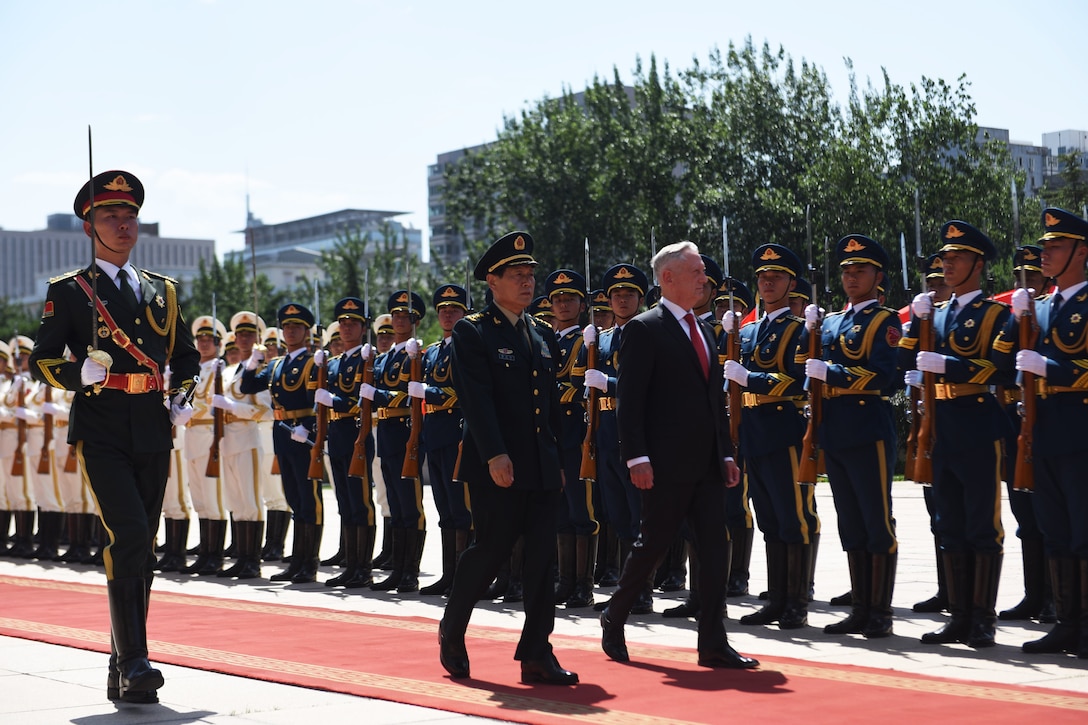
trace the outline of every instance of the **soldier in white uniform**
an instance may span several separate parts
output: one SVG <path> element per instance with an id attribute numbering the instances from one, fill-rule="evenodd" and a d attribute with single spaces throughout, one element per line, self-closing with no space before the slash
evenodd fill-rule
<path id="1" fill-rule="evenodd" d="M 12 378 L 4 391 L 2 403 L 9 415 L 4 425 L 3 436 L 0 442 L 0 464 L 4 469 L 7 504 L 15 519 L 15 540 L 6 555 L 16 558 L 30 558 L 34 552 L 33 539 L 35 508 L 31 479 L 32 474 L 29 458 L 26 454 L 28 446 L 24 444 L 22 450 L 17 450 L 19 420 L 17 416 L 21 391 L 28 391 L 31 385 L 30 378 L 27 374 L 30 348 L 20 345 L 16 337 L 8 343 L 12 360 Z"/>
<path id="2" fill-rule="evenodd" d="M 286 500 L 273 447 L 273 428 L 275 424 L 272 419 L 259 421 L 258 426 L 262 450 L 265 454 L 261 469 L 261 494 L 266 513 L 267 526 L 265 543 L 260 556 L 265 561 L 279 561 L 284 558 L 284 550 L 287 533 L 291 518 L 291 509 Z M 283 350 L 280 346 L 280 332 L 275 326 L 264 329 L 261 339 L 267 361 L 283 354 Z M 270 396 L 262 399 L 270 406 L 271 396 L 263 391 L 259 395 Z M 243 362 L 249 357 L 240 357 Z"/>
<path id="3" fill-rule="evenodd" d="M 9 431 L 13 430 L 14 421 L 11 411 L 7 409 L 3 402 L 11 383 L 10 366 L 10 346 L 0 339 L 0 555 L 6 555 L 9 546 L 12 512 L 8 504 L 7 492 L 7 479 L 10 474 L 9 466 L 5 463 L 10 459 L 10 452 L 6 448 Z"/>
<path id="4" fill-rule="evenodd" d="M 165 543 L 163 555 L 155 566 L 156 570 L 166 572 L 180 571 L 187 566 L 186 557 L 190 524 L 193 508 L 186 478 L 185 445 L 186 426 L 172 426 L 173 438 L 173 448 L 170 453 L 170 468 L 163 501 L 163 515 L 165 522 Z M 170 383 L 170 371 L 168 365 L 164 375 L 168 387 Z"/>

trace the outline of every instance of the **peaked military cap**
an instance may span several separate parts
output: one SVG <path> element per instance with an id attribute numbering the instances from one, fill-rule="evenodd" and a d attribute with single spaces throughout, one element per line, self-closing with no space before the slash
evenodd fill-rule
<path id="1" fill-rule="evenodd" d="M 1034 245 L 1025 245 L 1017 248 L 1014 257 L 1013 272 L 1026 271 L 1031 271 L 1042 272 L 1041 263 L 1041 255 L 1042 251 L 1041 247 Z"/>
<path id="2" fill-rule="evenodd" d="M 356 297 L 347 296 L 339 300 L 334 307 L 333 316 L 335 320 L 339 320 L 343 318 L 348 318 L 358 320 L 364 324 L 367 324 L 366 305 L 362 300 Z"/>
<path id="3" fill-rule="evenodd" d="M 24 357 L 28 355 L 33 351 L 34 343 L 28 336 L 22 335 L 17 335 L 10 339 L 8 346 L 9 354 L 13 357 Z"/>
<path id="4" fill-rule="evenodd" d="M 278 326 L 282 328 L 286 323 L 295 323 L 305 325 L 308 329 L 314 325 L 314 317 L 312 312 L 303 305 L 295 303 L 288 303 L 280 308 L 277 313 Z"/>
<path id="5" fill-rule="evenodd" d="M 208 335 L 213 336 L 218 340 L 223 340 L 227 332 L 225 325 L 220 321 L 211 317 L 210 315 L 202 315 L 195 318 L 191 325 L 191 331 L 194 338 L 203 335 Z"/>
<path id="6" fill-rule="evenodd" d="M 10 346 L 4 341 L 0 340 L 0 359 L 10 361 L 11 357 L 11 353 Z"/>
<path id="7" fill-rule="evenodd" d="M 935 253 L 926 257 L 925 268 L 925 279 L 944 278 L 943 261 L 939 253 Z"/>
<path id="8" fill-rule="evenodd" d="M 839 259 L 840 266 L 845 266 L 851 264 L 867 263 L 882 269 L 888 264 L 887 252 L 874 240 L 864 235 L 856 234 L 851 234 L 840 239 L 836 246 L 836 253 Z"/>
<path id="9" fill-rule="evenodd" d="M 647 292 L 645 299 L 647 309 L 651 309 L 655 307 L 660 303 L 661 293 L 661 289 L 659 285 L 653 285 Z"/>
<path id="10" fill-rule="evenodd" d="M 631 288 L 637 290 L 641 296 L 645 296 L 649 285 L 645 273 L 633 265 L 627 264 L 617 264 L 607 270 L 602 279 L 602 285 L 606 295 L 610 295 L 614 290 L 622 288 Z"/>
<path id="11" fill-rule="evenodd" d="M 801 277 L 802 265 L 796 254 L 781 244 L 769 243 L 758 246 L 752 255 L 752 264 L 755 274 L 765 271 L 783 271 L 796 278 Z"/>
<path id="12" fill-rule="evenodd" d="M 593 290 L 590 294 L 591 302 L 591 309 L 594 311 L 611 311 L 611 304 L 609 298 L 601 288 Z"/>
<path id="13" fill-rule="evenodd" d="M 273 345 L 280 346 L 280 332 L 278 327 L 270 327 L 266 329 L 261 341 L 265 345 Z"/>
<path id="14" fill-rule="evenodd" d="M 799 298 L 810 302 L 812 299 L 812 284 L 805 278 L 798 276 L 795 279 L 795 285 L 793 290 L 789 293 L 789 297 L 794 298 Z"/>
<path id="15" fill-rule="evenodd" d="M 586 299 L 587 284 L 584 276 L 575 271 L 567 269 L 560 269 L 551 273 L 545 280 L 545 295 L 549 298 L 557 294 L 573 294 Z"/>
<path id="16" fill-rule="evenodd" d="M 437 310 L 443 307 L 452 306 L 458 307 L 466 311 L 468 310 L 468 295 L 466 289 L 460 285 L 452 284 L 446 284 L 437 288 L 434 293 L 432 299 L 432 305 Z"/>
<path id="17" fill-rule="evenodd" d="M 322 347 L 328 347 L 333 341 L 337 341 L 341 339 L 340 330 L 340 324 L 338 320 L 334 320 L 324 331 L 321 342 Z"/>
<path id="18" fill-rule="evenodd" d="M 93 204 L 95 208 L 110 205 L 127 205 L 139 211 L 144 201 L 144 187 L 137 177 L 126 171 L 113 170 L 100 173 L 85 183 L 76 196 L 73 205 L 75 215 L 85 220 L 91 207 L 90 190 L 93 184 Z"/>
<path id="19" fill-rule="evenodd" d="M 532 236 L 528 232 L 520 231 L 513 231 L 501 237 L 492 244 L 477 263 L 474 272 L 475 279 L 482 281 L 486 279 L 487 275 L 500 273 L 502 269 L 508 266 L 526 264 L 534 266 L 538 263 L 532 256 L 532 252 L 534 244 Z"/>
<path id="20" fill-rule="evenodd" d="M 256 331 L 259 336 L 264 334 L 266 329 L 266 325 L 262 318 L 251 311 L 239 311 L 230 318 L 229 324 L 231 331 L 236 333 L 240 331 Z"/>
<path id="21" fill-rule="evenodd" d="M 424 301 L 420 295 L 415 292 L 411 292 L 411 301 L 409 305 L 409 293 L 405 288 L 394 292 L 389 296 L 387 307 L 389 313 L 400 311 L 412 313 L 416 315 L 417 320 L 422 320 L 425 315 L 426 310 Z"/>
<path id="22" fill-rule="evenodd" d="M 544 296 L 537 296 L 531 303 L 529 307 L 529 314 L 538 318 L 547 318 L 555 316 L 551 309 L 551 302 L 549 298 Z"/>
<path id="23" fill-rule="evenodd" d="M 237 349 L 237 345 L 235 332 L 232 331 L 228 331 L 224 339 L 224 353 L 232 350 Z"/>
<path id="24" fill-rule="evenodd" d="M 973 225 L 960 220 L 952 220 L 942 225 L 940 229 L 940 235 L 943 245 L 938 251 L 938 255 L 948 251 L 965 251 L 972 252 L 981 256 L 986 260 L 993 259 L 996 255 L 996 249 L 991 240 Z"/>
<path id="25" fill-rule="evenodd" d="M 741 303 L 748 309 L 754 308 L 754 298 L 751 292 L 745 284 L 734 278 L 730 277 L 725 279 L 719 287 L 715 298 L 715 302 L 722 301 L 728 301 L 731 287 L 735 301 Z"/>
<path id="26" fill-rule="evenodd" d="M 394 334 L 394 330 L 392 326 L 392 319 L 390 314 L 383 314 L 376 317 L 372 326 L 375 334 Z"/>
<path id="27" fill-rule="evenodd" d="M 1072 213 L 1061 208 L 1051 207 L 1043 210 L 1042 217 L 1045 232 L 1039 241 L 1061 238 L 1068 238 L 1080 241 L 1088 241 L 1088 222 Z"/>
<path id="28" fill-rule="evenodd" d="M 705 254 L 699 254 L 703 261 L 706 275 L 716 288 L 721 285 L 724 276 L 720 265 L 710 257 Z"/>

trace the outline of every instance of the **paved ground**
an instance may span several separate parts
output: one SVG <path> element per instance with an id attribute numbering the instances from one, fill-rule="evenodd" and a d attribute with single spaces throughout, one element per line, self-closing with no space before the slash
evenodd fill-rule
<path id="1" fill-rule="evenodd" d="M 999 626 L 997 648 L 977 652 L 963 645 L 922 646 L 917 638 L 940 625 L 943 616 L 911 614 L 909 605 L 935 592 L 932 543 L 920 487 L 908 482 L 895 483 L 894 496 L 901 550 L 894 602 L 898 618 L 893 639 L 868 641 L 860 637 L 833 637 L 822 634 L 821 627 L 845 615 L 845 610 L 828 606 L 827 599 L 849 589 L 845 555 L 839 550 L 830 491 L 826 483 L 818 486 L 817 497 L 824 528 L 817 570 L 816 600 L 810 610 L 810 628 L 788 632 L 776 628 L 740 626 L 735 620 L 759 606 L 754 596 L 729 601 L 729 636 L 736 649 L 749 654 L 843 663 L 979 681 L 1021 684 L 1088 693 L 1088 662 L 1065 656 L 1023 656 L 1020 643 L 1040 636 L 1047 628 L 1030 622 Z M 304 719 L 339 722 L 364 715 L 371 723 L 491 722 L 440 711 L 245 679 L 167 665 L 162 667 L 167 681 L 158 707 L 115 706 L 104 697 L 104 655 L 10 638 L 0 638 L 0 721 L 25 724 L 69 722 L 91 725 L 102 723 L 296 723 Z M 168 575 L 157 578 L 156 587 L 168 591 L 369 612 L 440 618 L 443 599 L 433 597 L 348 592 L 316 585 L 286 587 L 263 581 L 253 584 Z M 627 628 L 628 641 L 694 647 L 695 623 L 666 620 L 656 615 L 631 618 Z M 51 578 L 88 583 L 104 582 L 100 569 L 0 560 L 0 574 Z M 1020 551 L 1013 520 L 1006 507 L 1006 557 L 998 609 L 1016 604 L 1022 594 Z M 584 610 L 568 613 L 557 609 L 556 632 L 596 638 L 600 633 L 596 619 Z M 482 604 L 473 623 L 518 628 L 522 617 L 518 605 Z M 438 574 L 440 557 L 438 536 L 432 536 L 425 551 L 423 585 Z M 765 579 L 762 550 L 753 553 L 753 593 L 760 591 Z M 338 534 L 333 521 L 326 530 L 322 554 L 329 557 L 335 551 Z M 659 595 L 654 607 L 658 613 L 681 598 L 683 594 Z M 517 682 L 517 664 L 510 661 L 510 682 Z M 560 661 L 572 667 L 572 659 L 559 650 Z M 279 571 L 279 565 L 265 566 L 265 576 Z M 323 580 L 339 570 L 323 569 Z M 432 509 L 429 520 L 438 521 Z"/>

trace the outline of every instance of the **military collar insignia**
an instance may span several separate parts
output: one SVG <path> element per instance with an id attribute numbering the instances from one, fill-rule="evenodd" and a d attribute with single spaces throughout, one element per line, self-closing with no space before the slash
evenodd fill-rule
<path id="1" fill-rule="evenodd" d="M 163 308 L 165 307 L 165 301 L 161 295 L 156 295 L 154 300 L 158 307 Z"/>
<path id="2" fill-rule="evenodd" d="M 964 322 L 964 327 L 967 328 L 973 328 L 975 325 L 975 320 L 973 319 L 969 319 Z"/>
<path id="3" fill-rule="evenodd" d="M 1075 313 L 1070 317 L 1070 321 L 1074 324 L 1080 324 L 1082 317 L 1080 313 Z"/>

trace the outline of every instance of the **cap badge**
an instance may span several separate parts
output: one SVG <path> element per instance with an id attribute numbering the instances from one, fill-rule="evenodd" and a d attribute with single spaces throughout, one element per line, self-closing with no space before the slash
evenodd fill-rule
<path id="1" fill-rule="evenodd" d="M 452 287 L 448 287 L 442 292 L 441 297 L 446 298 L 457 298 L 458 294 L 456 290 Z"/>
<path id="2" fill-rule="evenodd" d="M 396 301 L 399 302 L 408 302 L 409 298 L 407 292 L 403 292 L 397 297 Z"/>
<path id="3" fill-rule="evenodd" d="M 847 244 L 844 248 L 844 252 L 855 252 L 865 250 L 866 246 L 858 241 L 856 238 L 851 238 Z"/>
<path id="4" fill-rule="evenodd" d="M 343 309 L 348 310 L 356 310 L 360 308 L 354 301 L 349 299 L 343 305 Z"/>
<path id="5" fill-rule="evenodd" d="M 961 230 L 954 225 L 949 225 L 944 238 L 952 239 L 950 238 L 959 238 L 965 236 L 965 232 Z"/>
<path id="6" fill-rule="evenodd" d="M 1023 257 L 1024 261 L 1033 261 L 1038 259 L 1038 255 L 1037 255 L 1030 250 L 1024 250 Z"/>
<path id="7" fill-rule="evenodd" d="M 776 260 L 781 258 L 781 255 L 775 252 L 772 248 L 768 247 L 764 252 L 760 259 L 763 261 Z"/>
<path id="8" fill-rule="evenodd" d="M 524 251 L 526 247 L 525 239 L 520 235 L 515 238 L 513 246 L 516 251 Z"/>
<path id="9" fill-rule="evenodd" d="M 1061 224 L 1060 223 L 1060 220 L 1055 217 L 1050 213 L 1046 213 L 1044 218 L 1044 222 L 1047 228 Z"/>
<path id="10" fill-rule="evenodd" d="M 134 190 L 128 183 L 124 176 L 119 174 L 110 182 L 104 185 L 104 189 L 111 191 L 117 191 L 130 192 Z"/>
<path id="11" fill-rule="evenodd" d="M 614 279 L 630 279 L 634 277 L 633 273 L 626 267 L 621 267 L 614 275 Z"/>
<path id="12" fill-rule="evenodd" d="M 571 277 L 564 272 L 560 272 L 558 276 L 553 280 L 557 284 L 568 284 L 574 281 Z"/>
<path id="13" fill-rule="evenodd" d="M 289 305 L 284 311 L 285 314 L 290 315 L 299 313 L 299 309 L 293 305 Z"/>

